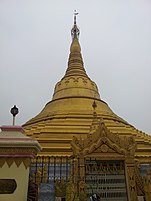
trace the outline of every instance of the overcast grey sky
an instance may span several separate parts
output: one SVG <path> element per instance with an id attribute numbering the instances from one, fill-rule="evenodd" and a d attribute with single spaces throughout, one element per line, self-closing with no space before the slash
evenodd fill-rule
<path id="1" fill-rule="evenodd" d="M 106 101 L 115 113 L 139 129 L 151 134 L 151 31 L 151 0 L 67 0 L 0 0 L 0 98 L 0 125 L 12 124 L 12 120 L 9 112 L 11 107 L 15 104 L 19 107 L 20 112 L 17 118 L 17 124 L 22 124 L 39 113 L 47 102 L 51 100 L 55 84 L 62 78 L 66 69 L 71 41 L 70 31 L 73 24 L 73 12 L 76 8 L 79 13 L 78 18 L 78 25 L 80 29 L 80 41 L 85 68 L 91 79 L 96 82 L 100 92 L 101 98 Z"/>

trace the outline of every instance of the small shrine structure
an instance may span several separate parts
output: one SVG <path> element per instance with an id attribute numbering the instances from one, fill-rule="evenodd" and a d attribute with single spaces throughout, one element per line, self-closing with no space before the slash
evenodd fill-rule
<path id="1" fill-rule="evenodd" d="M 35 140 L 24 135 L 24 131 L 22 127 L 18 126 L 1 126 L 0 129 L 1 129 L 0 134 L 0 200 L 5 201 L 27 201 L 33 195 L 29 195 L 28 186 L 29 188 L 29 171 L 32 157 L 33 159 L 41 149 L 41 148 L 37 140 Z M 36 197 L 36 195 L 33 196 Z"/>

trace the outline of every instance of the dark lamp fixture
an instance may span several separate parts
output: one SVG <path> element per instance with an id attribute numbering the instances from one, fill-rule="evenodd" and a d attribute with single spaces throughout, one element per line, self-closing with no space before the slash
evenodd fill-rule
<path id="1" fill-rule="evenodd" d="M 16 106 L 15 104 L 13 108 L 12 107 L 10 111 L 13 116 L 13 125 L 15 125 L 15 117 L 19 112 L 18 108 Z"/>

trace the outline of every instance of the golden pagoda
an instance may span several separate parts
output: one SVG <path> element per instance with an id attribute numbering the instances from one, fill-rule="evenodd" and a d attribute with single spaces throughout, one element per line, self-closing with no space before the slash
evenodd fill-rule
<path id="1" fill-rule="evenodd" d="M 98 90 L 97 85 L 88 76 L 85 70 L 82 57 L 80 44 L 79 43 L 79 30 L 76 23 L 76 15 L 74 18 L 74 25 L 71 31 L 72 41 L 70 49 L 70 53 L 68 61 L 68 66 L 64 76 L 56 85 L 54 91 L 53 97 L 51 101 L 47 103 L 43 110 L 35 117 L 28 121 L 23 126 L 27 135 L 37 139 L 41 145 L 43 149 L 40 155 L 71 155 L 71 147 L 70 143 L 73 136 L 81 136 L 85 138 L 90 128 L 92 122 L 93 116 L 93 110 L 92 106 L 94 99 L 97 106 L 96 111 L 98 118 L 102 118 L 106 126 L 110 132 L 115 133 L 122 136 L 127 136 L 131 135 L 134 136 L 137 146 L 135 157 L 142 163 L 147 163 L 151 162 L 151 136 L 148 135 L 138 130 L 134 127 L 118 116 L 112 111 L 106 102 L 101 99 Z"/>
<path id="2" fill-rule="evenodd" d="M 151 195 L 151 185 L 150 174 L 146 170 L 150 168 L 151 158 L 151 136 L 148 135 L 138 130 L 113 112 L 105 101 L 101 98 L 96 84 L 88 76 L 84 67 L 79 40 L 79 36 L 80 32 L 76 23 L 76 12 L 74 18 L 74 24 L 71 32 L 72 40 L 68 62 L 68 67 L 62 79 L 56 84 L 52 100 L 46 104 L 42 111 L 36 116 L 24 124 L 23 127 L 27 136 L 34 138 L 40 143 L 42 150 L 39 154 L 37 160 L 34 164 L 36 181 L 38 184 L 51 181 L 50 175 L 54 172 L 54 183 L 57 183 L 55 177 L 58 173 L 60 180 L 63 174 L 67 181 L 69 169 L 72 176 L 71 189 L 66 188 L 66 194 L 60 189 L 64 189 L 64 182 L 60 188 L 60 181 L 55 191 L 59 197 L 66 197 L 67 200 L 74 200 L 71 192 L 77 192 L 81 196 L 89 196 L 91 190 L 97 189 L 101 196 L 101 200 L 111 200 L 111 197 L 114 197 L 116 201 L 128 201 L 143 200 L 144 192 L 143 182 L 139 172 L 139 163 L 145 170 L 144 175 L 148 174 L 146 187 L 149 197 L 145 199 L 150 201 Z M 98 179 L 93 182 L 90 172 L 94 172 L 93 176 L 95 175 Z M 72 155 L 74 165 L 68 160 Z M 62 173 L 60 168 L 65 168 Z M 56 164 L 59 169 L 56 170 Z M 59 171 L 59 173 L 54 171 Z"/>

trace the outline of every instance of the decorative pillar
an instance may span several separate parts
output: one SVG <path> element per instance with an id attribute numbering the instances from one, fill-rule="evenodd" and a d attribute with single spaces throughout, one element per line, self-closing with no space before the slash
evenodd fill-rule
<path id="1" fill-rule="evenodd" d="M 135 167 L 134 158 L 129 158 L 125 160 L 125 167 L 126 177 L 127 189 L 128 201 L 138 201 L 137 196 L 137 191 L 135 177 Z"/>
<path id="2" fill-rule="evenodd" d="M 28 185 L 29 175 L 29 171 L 31 159 L 35 157 L 37 153 L 41 150 L 39 143 L 35 140 L 24 135 L 24 132 L 21 126 L 3 126 L 1 127 L 0 128 L 1 129 L 0 136 L 0 190 L 1 188 L 0 196 L 0 200 L 7 201 L 12 201 L 16 200 L 23 201 L 27 201 Z"/>
<path id="3" fill-rule="evenodd" d="M 144 178 L 144 185 L 145 195 L 146 201 L 151 201 L 151 171 L 150 169 L 147 173 L 147 174 Z"/>
<path id="4" fill-rule="evenodd" d="M 79 174 L 78 189 L 79 193 L 77 194 L 79 194 L 79 198 L 84 201 L 86 201 L 86 196 L 85 189 L 86 191 L 85 186 L 86 188 L 85 179 L 85 170 L 84 157 L 82 153 L 80 154 L 79 155 Z"/>

